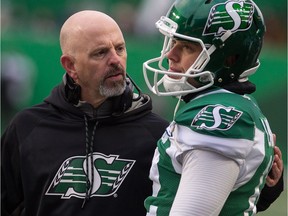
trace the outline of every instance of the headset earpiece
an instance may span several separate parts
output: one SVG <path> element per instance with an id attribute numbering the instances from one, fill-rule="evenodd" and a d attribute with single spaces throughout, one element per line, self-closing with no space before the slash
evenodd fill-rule
<path id="1" fill-rule="evenodd" d="M 74 104 L 78 104 L 79 101 L 81 96 L 81 86 L 75 83 L 73 79 L 66 73 L 66 77 L 65 92 L 65 96 L 68 102 Z"/>
<path id="2" fill-rule="evenodd" d="M 132 106 L 133 96 L 133 91 L 131 83 L 129 79 L 126 79 L 126 87 L 123 93 L 119 96 L 114 97 L 110 98 L 113 100 L 113 115 L 116 116 L 121 114 L 131 107 Z"/>

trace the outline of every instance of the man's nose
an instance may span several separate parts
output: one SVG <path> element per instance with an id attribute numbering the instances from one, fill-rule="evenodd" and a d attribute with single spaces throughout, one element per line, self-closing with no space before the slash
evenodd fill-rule
<path id="1" fill-rule="evenodd" d="M 177 53 L 177 49 L 176 51 L 175 47 L 173 47 L 167 52 L 166 56 L 169 60 L 174 61 L 174 62 L 179 61 L 179 55 Z"/>
<path id="2" fill-rule="evenodd" d="M 121 59 L 121 56 L 117 53 L 115 49 L 112 49 L 110 53 L 109 63 L 112 64 L 119 64 Z"/>

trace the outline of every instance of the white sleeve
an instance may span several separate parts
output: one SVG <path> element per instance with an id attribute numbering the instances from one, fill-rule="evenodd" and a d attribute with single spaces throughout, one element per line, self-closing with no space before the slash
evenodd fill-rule
<path id="1" fill-rule="evenodd" d="M 220 212 L 224 204 L 234 185 L 239 173 L 239 168 L 237 163 L 233 160 L 215 152 L 203 150 L 192 150 L 187 152 L 183 159 L 183 166 L 181 178 L 178 190 L 169 215 L 172 216 L 210 216 L 219 215 Z"/>

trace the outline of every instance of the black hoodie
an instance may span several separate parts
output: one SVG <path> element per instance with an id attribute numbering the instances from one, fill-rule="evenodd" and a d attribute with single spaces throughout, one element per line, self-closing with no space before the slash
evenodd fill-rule
<path id="1" fill-rule="evenodd" d="M 148 177 L 153 154 L 158 140 L 169 123 L 151 112 L 152 108 L 151 98 L 147 95 L 143 95 L 133 102 L 131 107 L 123 113 L 115 112 L 115 105 L 113 100 L 108 100 L 96 110 L 87 104 L 79 108 L 65 100 L 63 83 L 54 89 L 49 97 L 42 103 L 22 111 L 16 115 L 2 136 L 1 169 L 1 184 L 2 216 L 11 215 L 13 211 L 20 212 L 25 216 L 86 216 L 90 215 L 105 216 L 141 216 L 146 214 L 143 202 L 146 197 L 151 194 L 152 184 Z"/>

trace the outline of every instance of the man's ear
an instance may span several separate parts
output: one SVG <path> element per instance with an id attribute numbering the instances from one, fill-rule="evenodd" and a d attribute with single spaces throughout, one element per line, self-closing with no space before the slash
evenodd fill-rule
<path id="1" fill-rule="evenodd" d="M 73 57 L 68 55 L 62 55 L 60 59 L 62 67 L 63 67 L 71 78 L 73 78 L 73 80 L 77 80 L 77 74 L 75 69 L 75 65 L 74 62 L 75 62 Z"/>

